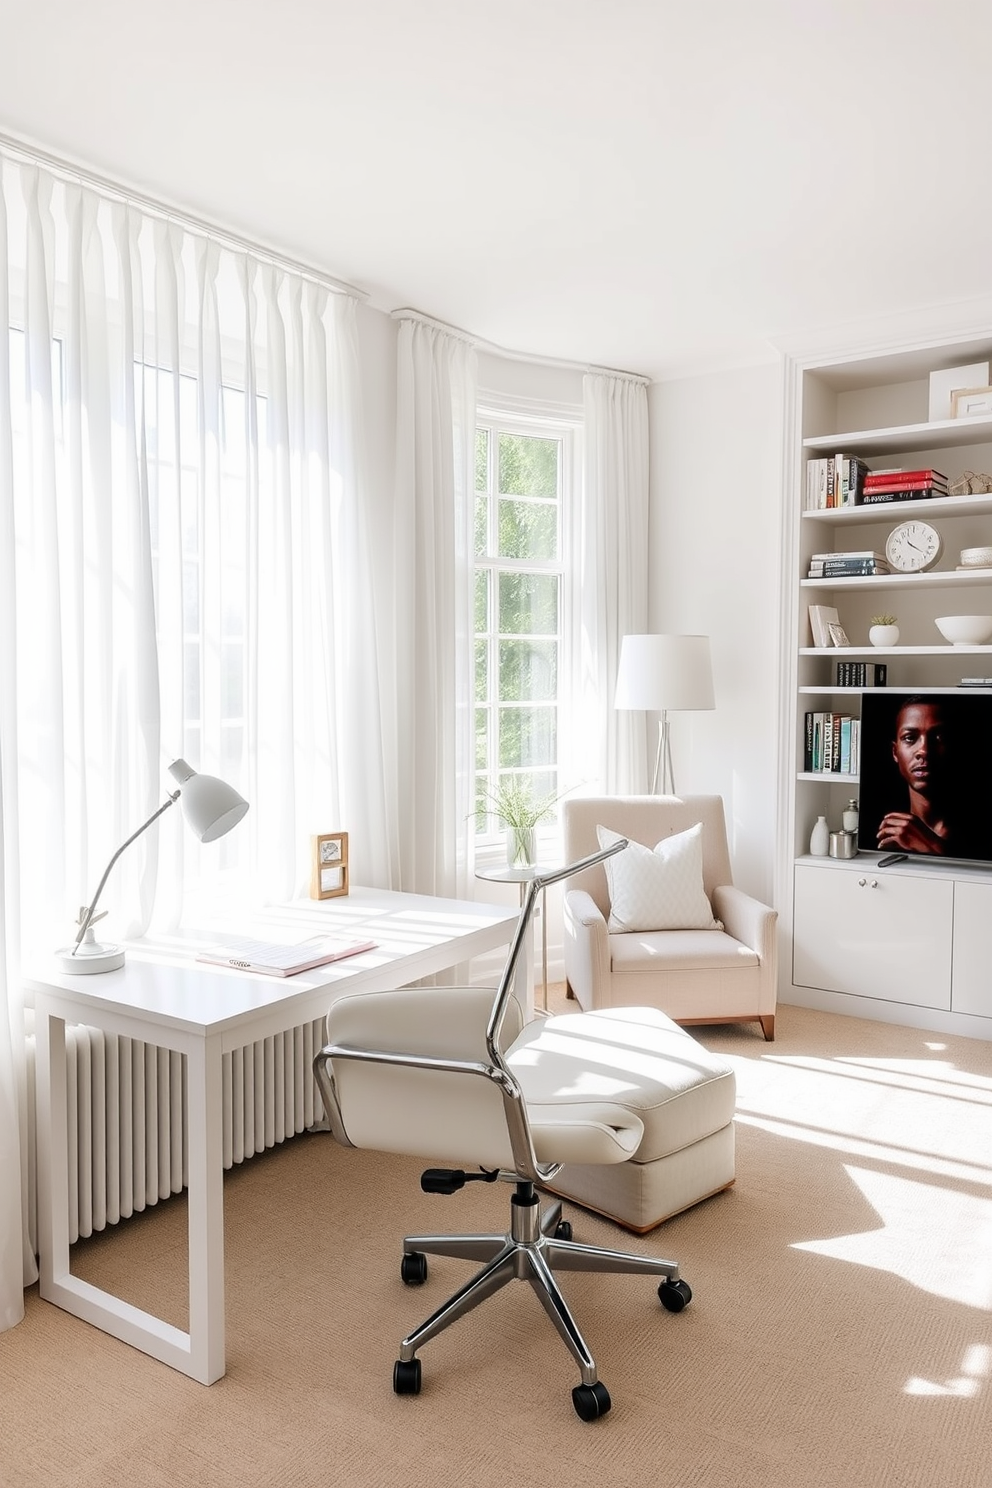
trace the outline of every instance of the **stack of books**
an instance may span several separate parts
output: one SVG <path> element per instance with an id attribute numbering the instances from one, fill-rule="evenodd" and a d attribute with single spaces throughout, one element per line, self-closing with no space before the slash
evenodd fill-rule
<path id="1" fill-rule="evenodd" d="M 816 772 L 857 775 L 859 767 L 860 743 L 860 719 L 846 714 L 826 712 L 806 712 L 803 767 L 805 772 Z"/>
<path id="2" fill-rule="evenodd" d="M 930 467 L 912 470 L 898 469 L 877 470 L 866 476 L 855 504 L 862 505 L 882 504 L 900 501 L 937 498 L 948 494 L 946 475 Z"/>
<path id="3" fill-rule="evenodd" d="M 860 457 L 840 452 L 832 456 L 809 460 L 806 469 L 805 510 L 819 510 L 853 506 L 859 504 L 864 482 L 871 473 L 868 466 Z"/>
<path id="4" fill-rule="evenodd" d="M 858 550 L 821 553 L 816 553 L 811 556 L 808 574 L 809 578 L 832 578 L 859 577 L 891 573 L 891 568 L 884 554 L 873 550 Z"/>

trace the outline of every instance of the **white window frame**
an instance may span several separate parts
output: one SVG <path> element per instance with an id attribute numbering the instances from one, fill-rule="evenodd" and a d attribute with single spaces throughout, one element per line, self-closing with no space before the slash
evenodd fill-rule
<path id="1" fill-rule="evenodd" d="M 475 425 L 490 432 L 490 459 L 494 458 L 492 441 L 501 432 L 539 438 L 556 438 L 561 444 L 558 505 L 558 558 L 549 560 L 480 559 L 473 554 L 473 573 L 484 567 L 493 572 L 543 572 L 557 574 L 560 583 L 558 645 L 557 727 L 557 755 L 554 767 L 560 793 L 576 783 L 567 778 L 568 762 L 563 724 L 570 713 L 566 691 L 573 672 L 571 653 L 573 625 L 570 611 L 574 587 L 570 579 L 573 550 L 572 519 L 579 506 L 577 483 L 581 469 L 582 408 L 480 392 Z M 475 835 L 475 859 L 482 866 L 496 865 L 505 862 L 505 834 L 500 828 Z M 560 828 L 556 820 L 538 827 L 538 851 L 542 861 L 560 857 Z M 498 674 L 498 656 L 489 655 L 490 702 Z M 475 733 L 474 662 L 474 635 L 473 631 L 473 758 Z M 490 645 L 495 648 L 497 632 L 490 626 Z M 498 748 L 498 739 L 489 738 L 490 751 Z"/>

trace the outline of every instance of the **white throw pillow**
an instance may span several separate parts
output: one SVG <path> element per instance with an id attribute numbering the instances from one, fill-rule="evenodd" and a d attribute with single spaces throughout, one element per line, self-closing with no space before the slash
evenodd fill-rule
<path id="1" fill-rule="evenodd" d="M 665 838 L 652 849 L 630 840 L 627 848 L 604 862 L 611 903 L 608 930 L 621 932 L 684 929 L 723 929 L 722 923 L 715 919 L 703 885 L 702 868 L 702 824 L 698 823 L 685 831 Z M 597 834 L 600 846 L 604 848 L 621 839 L 623 835 L 598 825 Z"/>

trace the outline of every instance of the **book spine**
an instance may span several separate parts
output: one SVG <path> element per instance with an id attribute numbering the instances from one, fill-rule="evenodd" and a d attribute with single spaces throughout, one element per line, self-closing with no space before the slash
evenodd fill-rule
<path id="1" fill-rule="evenodd" d="M 840 754 L 839 767 L 842 774 L 850 774 L 851 760 L 851 730 L 852 718 L 845 714 L 841 719 L 840 742 Z"/>
<path id="2" fill-rule="evenodd" d="M 826 500 L 825 504 L 827 509 L 832 509 L 836 506 L 835 493 L 835 480 L 836 468 L 834 460 L 830 459 L 826 462 L 827 467 L 826 472 Z"/>
<path id="3" fill-rule="evenodd" d="M 854 560 L 820 564 L 811 564 L 808 577 L 872 576 L 878 574 L 887 574 L 891 571 L 888 563 L 880 564 L 872 560 Z"/>
<path id="4" fill-rule="evenodd" d="M 842 718 L 839 713 L 835 713 L 832 718 L 830 770 L 835 773 L 840 771 L 841 747 L 841 728 Z"/>
<path id="5" fill-rule="evenodd" d="M 860 773 L 860 734 L 861 724 L 859 718 L 852 718 L 851 725 L 851 746 L 850 773 L 856 775 Z"/>
<path id="6" fill-rule="evenodd" d="M 813 714 L 810 710 L 805 713 L 803 770 L 808 773 L 813 771 Z"/>

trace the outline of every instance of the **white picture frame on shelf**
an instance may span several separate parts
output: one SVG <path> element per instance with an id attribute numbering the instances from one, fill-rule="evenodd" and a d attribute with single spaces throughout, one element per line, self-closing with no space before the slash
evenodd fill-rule
<path id="1" fill-rule="evenodd" d="M 808 612 L 810 629 L 814 647 L 822 649 L 830 649 L 833 645 L 829 628 L 831 624 L 839 624 L 839 615 L 837 609 L 833 607 L 820 605 L 808 605 Z"/>
<path id="2" fill-rule="evenodd" d="M 929 378 L 929 407 L 928 418 L 930 422 L 946 421 L 954 417 L 951 407 L 952 397 L 957 390 L 979 388 L 988 385 L 990 380 L 990 362 L 932 371 Z"/>
<path id="3" fill-rule="evenodd" d="M 828 623 L 828 630 L 830 639 L 834 647 L 848 647 L 850 643 L 843 626 L 839 623 Z"/>
<path id="4" fill-rule="evenodd" d="M 958 389 L 951 394 L 951 417 L 956 419 L 971 417 L 992 415 L 992 386 Z"/>

